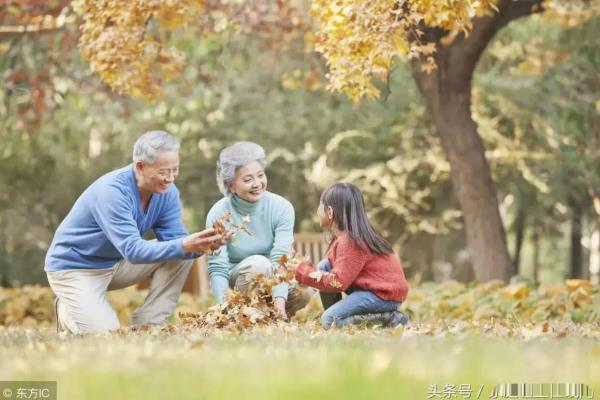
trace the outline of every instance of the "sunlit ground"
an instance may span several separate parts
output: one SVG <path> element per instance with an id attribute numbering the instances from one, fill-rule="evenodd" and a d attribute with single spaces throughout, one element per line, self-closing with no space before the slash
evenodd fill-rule
<path id="1" fill-rule="evenodd" d="M 568 281 L 564 284 L 539 286 L 522 284 L 504 285 L 500 283 L 470 284 L 451 282 L 414 288 L 402 309 L 412 317 L 407 327 L 393 329 L 360 327 L 325 331 L 318 324 L 322 308 L 317 296 L 289 323 L 269 321 L 241 329 L 238 315 L 229 308 L 228 323 L 220 326 L 188 323 L 179 312 L 207 311 L 209 304 L 187 294 L 182 295 L 171 325 L 164 329 L 134 330 L 128 327 L 132 311 L 143 302 L 145 292 L 131 289 L 110 292 L 109 298 L 124 327 L 121 331 L 102 335 L 80 336 L 55 333 L 52 327 L 52 294 L 49 288 L 33 287 L 0 290 L 0 381 L 23 380 L 57 381 L 58 399 L 337 399 L 462 399 L 490 398 L 496 385 L 512 383 L 547 384 L 589 384 L 595 399 L 600 399 L 600 291 L 585 281 Z"/>
<path id="2" fill-rule="evenodd" d="M 360 329 L 325 332 L 310 325 L 260 328 L 241 335 L 223 333 L 206 337 L 199 334 L 124 333 L 84 337 L 57 335 L 49 329 L 0 328 L 0 380 L 57 380 L 59 399 L 230 399 L 319 399 L 426 399 L 434 394 L 432 385 L 436 384 L 438 392 L 446 385 L 471 385 L 473 399 L 484 384 L 480 398 L 489 398 L 495 385 L 505 383 L 587 383 L 594 392 L 596 398 L 600 398 L 600 340 L 591 338 L 539 336 L 531 340 L 447 334 L 443 337 L 407 334 L 411 330 Z"/>

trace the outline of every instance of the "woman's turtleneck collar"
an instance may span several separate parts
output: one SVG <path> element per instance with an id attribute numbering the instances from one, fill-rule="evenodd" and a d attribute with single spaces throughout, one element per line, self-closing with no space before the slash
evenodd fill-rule
<path id="1" fill-rule="evenodd" d="M 249 202 L 241 198 L 234 193 L 230 193 L 229 196 L 232 204 L 234 208 L 239 214 L 244 215 L 252 215 L 256 211 L 263 200 L 264 196 L 260 198 L 257 202 Z"/>

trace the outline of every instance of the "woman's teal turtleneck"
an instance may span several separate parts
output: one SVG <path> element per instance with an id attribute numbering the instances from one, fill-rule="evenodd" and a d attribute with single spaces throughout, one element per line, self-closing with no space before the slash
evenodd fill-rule
<path id="1" fill-rule="evenodd" d="M 214 222 L 226 212 L 231 212 L 234 224 L 241 224 L 244 217 L 249 216 L 251 221 L 245 224 L 251 232 L 252 236 L 242 232 L 236 233 L 235 246 L 232 242 L 221 248 L 219 254 L 208 256 L 208 269 L 213 293 L 218 302 L 222 301 L 227 292 L 230 271 L 240 262 L 247 257 L 254 255 L 262 255 L 270 259 L 273 264 L 277 264 L 283 254 L 291 255 L 293 239 L 294 211 L 292 204 L 284 198 L 271 192 L 265 192 L 258 202 L 249 202 L 234 194 L 230 194 L 214 204 L 207 216 L 207 227 L 211 227 Z M 288 284 L 280 284 L 273 288 L 273 297 L 282 297 L 287 299 L 288 289 Z"/>
<path id="2" fill-rule="evenodd" d="M 249 202 L 234 194 L 230 194 L 227 196 L 229 199 L 233 208 L 239 213 L 243 215 L 253 215 L 263 202 L 265 198 L 266 193 L 256 202 Z"/>

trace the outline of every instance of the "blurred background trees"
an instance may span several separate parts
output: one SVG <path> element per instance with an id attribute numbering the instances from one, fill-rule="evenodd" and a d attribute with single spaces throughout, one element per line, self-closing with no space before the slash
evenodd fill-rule
<path id="1" fill-rule="evenodd" d="M 0 285 L 6 286 L 45 281 L 42 261 L 54 231 L 79 194 L 98 176 L 130 162 L 132 142 L 147 129 L 165 129 L 182 139 L 181 172 L 177 184 L 183 196 L 186 225 L 190 230 L 202 229 L 207 210 L 219 197 L 213 171 L 219 150 L 235 140 L 252 140 L 265 146 L 269 156 L 269 189 L 288 198 L 296 206 L 296 231 L 317 231 L 315 213 L 320 192 L 333 181 L 352 181 L 363 190 L 372 219 L 399 252 L 407 273 L 415 280 L 476 279 L 463 216 L 465 207 L 455 196 L 458 181 L 451 180 L 450 167 L 439 136 L 440 125 L 413 78 L 415 61 L 394 60 L 385 82 L 373 82 L 381 97 L 364 99 L 357 105 L 344 95 L 327 92 L 327 67 L 315 50 L 305 3 L 298 2 L 293 10 L 280 1 L 263 13 L 260 2 L 232 13 L 233 3 L 215 1 L 194 20 L 177 21 L 165 39 L 186 57 L 177 75 L 159 83 L 162 96 L 148 102 L 143 98 L 115 93 L 90 69 L 77 46 L 81 19 L 68 1 L 5 2 L 0 11 L 0 141 Z M 471 116 L 481 138 L 497 201 L 506 241 L 489 249 L 508 248 L 510 274 L 540 281 L 550 281 L 572 276 L 581 277 L 600 272 L 600 167 L 598 161 L 600 154 L 600 18 L 594 15 L 595 2 L 582 2 L 584 11 L 555 9 L 510 23 L 491 40 L 474 69 L 471 96 Z"/>

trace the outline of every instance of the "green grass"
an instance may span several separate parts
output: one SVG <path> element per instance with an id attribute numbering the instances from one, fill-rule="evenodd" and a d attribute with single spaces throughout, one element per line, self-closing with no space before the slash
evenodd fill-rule
<path id="1" fill-rule="evenodd" d="M 0 328 L 0 380 L 58 380 L 58 399 L 321 399 L 428 399 L 428 385 L 471 384 L 476 392 L 481 384 L 485 384 L 482 398 L 488 398 L 493 385 L 501 383 L 587 383 L 595 390 L 595 398 L 600 399 L 600 340 L 571 337 L 561 339 L 542 338 L 526 341 L 515 338 L 491 338 L 472 336 L 448 336 L 441 338 L 425 336 L 404 337 L 401 331 L 375 329 L 329 332 L 294 326 L 287 328 L 263 328 L 240 336 L 224 333 L 209 337 L 136 333 L 81 337 L 77 336 L 58 336 L 47 330 L 27 330 L 20 328 Z"/>

